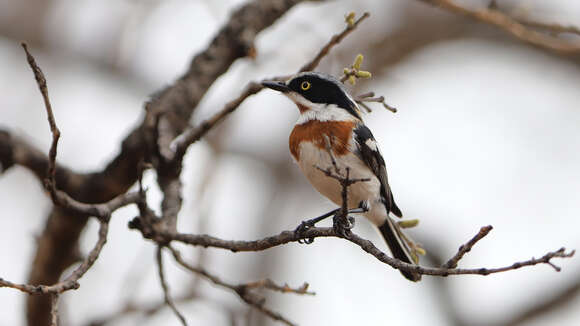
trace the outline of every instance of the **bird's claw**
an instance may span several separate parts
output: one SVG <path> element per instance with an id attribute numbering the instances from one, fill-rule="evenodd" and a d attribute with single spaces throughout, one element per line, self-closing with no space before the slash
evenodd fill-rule
<path id="1" fill-rule="evenodd" d="M 301 238 L 306 231 L 313 227 L 314 227 L 314 223 L 309 220 L 305 220 L 307 221 L 302 221 L 301 223 L 294 231 L 295 236 L 300 238 L 297 243 L 304 244 L 310 244 L 314 242 L 314 238 Z"/>
<path id="2" fill-rule="evenodd" d="M 351 234 L 351 230 L 354 226 L 355 220 L 354 218 L 349 216 L 345 218 L 337 214 L 334 218 L 333 221 L 333 228 L 335 232 L 338 235 L 345 238 L 350 238 Z"/>

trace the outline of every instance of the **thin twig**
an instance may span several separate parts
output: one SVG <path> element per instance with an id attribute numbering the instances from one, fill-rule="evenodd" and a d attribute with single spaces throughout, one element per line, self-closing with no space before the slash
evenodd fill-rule
<path id="1" fill-rule="evenodd" d="M 207 279 L 216 285 L 217 285 L 231 289 L 235 289 L 235 285 L 223 281 L 218 277 L 211 274 L 201 267 L 197 267 L 190 264 L 185 261 L 182 257 L 181 253 L 172 246 L 166 246 L 171 252 L 176 262 L 188 270 Z"/>
<path id="2" fill-rule="evenodd" d="M 64 280 L 52 285 L 41 285 L 19 284 L 14 283 L 0 279 L 0 287 L 10 287 L 31 294 L 52 294 L 52 322 L 56 323 L 58 295 L 59 294 L 72 289 L 77 289 L 79 285 L 78 281 L 92 266 L 97 259 L 105 244 L 107 239 L 109 222 L 110 217 L 113 211 L 121 207 L 129 204 L 138 202 L 141 199 L 139 193 L 127 193 L 114 198 L 108 202 L 100 204 L 87 204 L 79 202 L 73 199 L 64 192 L 57 190 L 55 183 L 55 172 L 57 149 L 60 132 L 57 127 L 48 95 L 48 91 L 44 75 L 33 57 L 28 50 L 27 46 L 23 43 L 22 45 L 25 51 L 29 65 L 33 71 L 39 88 L 43 97 L 50 127 L 53 136 L 51 148 L 49 154 L 48 173 L 44 183 L 51 194 L 54 204 L 74 211 L 79 213 L 86 214 L 98 217 L 100 225 L 97 242 L 89 254 L 75 270 L 67 277 Z"/>
<path id="3" fill-rule="evenodd" d="M 481 228 L 477 234 L 465 244 L 460 246 L 457 253 L 444 264 L 441 266 L 444 268 L 456 268 L 459 261 L 466 253 L 470 251 L 475 244 L 480 240 L 484 238 L 493 228 L 491 225 L 481 227 Z"/>
<path id="4" fill-rule="evenodd" d="M 322 172 L 327 176 L 335 179 L 343 184 L 347 185 L 347 187 L 353 184 L 360 182 L 366 182 L 370 181 L 370 178 L 345 178 L 338 174 L 333 173 L 333 172 L 328 169 L 323 169 L 320 167 L 316 166 L 316 168 Z M 351 169 L 347 168 L 347 171 Z"/>
<path id="5" fill-rule="evenodd" d="M 164 272 L 162 253 L 162 245 L 157 247 L 156 257 L 158 269 L 158 273 L 160 280 L 161 285 L 163 290 L 165 303 L 168 305 L 181 322 L 182 326 L 188 326 L 187 322 L 183 315 L 178 310 L 170 295 L 170 291 L 165 277 Z"/>
<path id="6" fill-rule="evenodd" d="M 361 22 L 367 18 L 370 17 L 370 13 L 364 12 L 362 16 L 355 21 L 354 24 L 348 24 L 342 32 L 334 35 L 329 42 L 319 50 L 318 54 L 309 62 L 300 68 L 299 72 L 311 71 L 317 67 L 321 60 L 323 58 L 327 55 L 334 46 L 338 44 L 349 34 L 356 29 Z"/>
<path id="7" fill-rule="evenodd" d="M 116 197 L 106 203 L 100 204 L 87 204 L 77 201 L 64 192 L 57 189 L 55 180 L 56 166 L 56 160 L 58 144 L 61 133 L 57 126 L 49 96 L 46 79 L 42 71 L 29 51 L 26 44 L 22 42 L 22 46 L 26 54 L 27 60 L 34 74 L 36 82 L 44 100 L 45 107 L 52 137 L 52 141 L 49 154 L 47 173 L 45 180 L 45 186 L 50 193 L 54 204 L 76 212 L 92 216 L 96 216 L 102 219 L 108 219 L 114 210 L 132 203 L 136 203 L 139 198 L 139 193 L 127 193 Z"/>
<path id="8" fill-rule="evenodd" d="M 34 74 L 37 84 L 42 95 L 52 136 L 52 142 L 49 153 L 49 158 L 47 171 L 47 175 L 45 179 L 45 186 L 50 192 L 54 200 L 56 189 L 55 183 L 56 163 L 55 164 L 56 159 L 58 143 L 60 136 L 60 131 L 57 127 L 53 112 L 48 93 L 48 90 L 45 76 L 33 57 L 29 52 L 28 47 L 25 43 L 20 43 L 26 54 L 27 60 Z"/>
<path id="9" fill-rule="evenodd" d="M 197 127 L 189 129 L 185 132 L 175 141 L 176 151 L 175 159 L 181 160 L 186 151 L 189 146 L 200 139 L 218 123 L 225 119 L 229 114 L 236 110 L 243 101 L 250 96 L 255 94 L 262 90 L 263 86 L 259 83 L 254 82 L 250 82 L 242 93 L 235 99 L 227 103 L 224 108 L 209 119 L 203 122 Z"/>
<path id="10" fill-rule="evenodd" d="M 106 316 L 100 317 L 86 323 L 83 325 L 90 326 L 101 326 L 109 324 L 129 314 L 136 313 L 140 313 L 145 316 L 152 316 L 167 306 L 165 300 L 162 300 L 158 302 L 146 304 L 139 304 L 134 302 L 128 301 L 121 307 L 118 310 L 111 313 Z M 185 295 L 177 296 L 172 300 L 176 303 L 181 303 L 201 298 L 195 293 L 189 293 Z M 207 298 L 202 298 L 206 301 L 211 301 Z"/>
<path id="11" fill-rule="evenodd" d="M 355 100 L 359 105 L 363 106 L 366 110 L 370 112 L 372 110 L 364 103 L 367 102 L 373 102 L 380 103 L 384 106 L 383 107 L 392 112 L 394 113 L 398 112 L 396 108 L 386 103 L 385 100 L 384 96 L 380 96 L 374 98 L 374 93 L 371 92 L 357 96 Z M 373 95 L 368 96 L 369 94 L 373 94 Z"/>
<path id="12" fill-rule="evenodd" d="M 275 320 L 291 326 L 294 324 L 280 314 L 264 306 L 265 300 L 264 298 L 255 294 L 251 290 L 258 288 L 266 288 L 286 293 L 304 294 L 313 295 L 315 293 L 306 291 L 308 287 L 307 283 L 296 289 L 291 288 L 286 285 L 280 287 L 270 280 L 266 280 L 244 284 L 234 284 L 223 281 L 218 277 L 211 274 L 201 267 L 194 266 L 186 262 L 182 257 L 180 252 L 171 246 L 166 247 L 171 251 L 176 262 L 183 267 L 192 272 L 202 276 L 216 285 L 220 286 L 234 292 L 245 302 L 249 305 L 260 311 L 271 318 Z"/>
<path id="13" fill-rule="evenodd" d="M 99 256 L 107 240 L 108 228 L 108 221 L 99 220 L 100 225 L 97 242 L 89 254 L 77 268 L 66 278 L 62 281 L 50 286 L 46 285 L 40 285 L 18 284 L 7 281 L 0 278 L 0 287 L 8 287 L 16 289 L 29 294 L 58 294 L 73 289 L 78 289 L 79 285 L 78 281 L 92 266 Z"/>
<path id="14" fill-rule="evenodd" d="M 337 163 L 332 151 L 332 144 L 331 140 L 329 136 L 325 134 L 323 134 L 325 142 L 325 148 L 331 160 L 331 163 L 334 169 L 335 175 L 336 173 L 337 178 L 340 178 L 340 171 L 337 165 Z M 323 172 L 327 173 L 331 173 L 330 171 L 326 172 L 326 171 Z M 317 169 L 321 170 L 323 169 L 319 168 Z"/>
<path id="15" fill-rule="evenodd" d="M 258 281 L 245 284 L 245 288 L 251 289 L 258 288 L 262 288 L 283 293 L 292 293 L 304 295 L 315 295 L 316 293 L 308 291 L 309 285 L 308 283 L 303 283 L 303 285 L 298 288 L 291 288 L 287 283 L 281 286 L 269 279 L 266 279 Z"/>

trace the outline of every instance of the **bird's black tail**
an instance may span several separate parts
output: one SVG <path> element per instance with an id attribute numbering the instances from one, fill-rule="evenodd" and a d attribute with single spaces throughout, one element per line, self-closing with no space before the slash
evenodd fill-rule
<path id="1" fill-rule="evenodd" d="M 379 229 L 387 244 L 394 258 L 398 259 L 404 262 L 411 264 L 416 264 L 414 262 L 408 246 L 404 239 L 403 240 L 400 233 L 401 231 L 392 223 L 396 223 L 390 218 L 388 217 L 384 224 L 379 227 Z M 402 275 L 409 280 L 415 282 L 420 281 L 421 275 L 420 274 L 403 271 L 401 271 Z"/>

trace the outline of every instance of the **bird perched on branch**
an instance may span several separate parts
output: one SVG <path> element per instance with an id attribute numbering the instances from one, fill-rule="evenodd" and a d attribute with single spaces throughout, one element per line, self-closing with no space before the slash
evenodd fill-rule
<path id="1" fill-rule="evenodd" d="M 378 149 L 377 143 L 368 127 L 363 123 L 358 106 L 342 84 L 332 76 L 313 72 L 305 72 L 296 75 L 285 82 L 263 81 L 264 86 L 283 93 L 297 105 L 300 112 L 300 116 L 289 138 L 290 152 L 307 178 L 316 190 L 336 204 L 342 205 L 342 187 L 339 181 L 325 174 L 324 169 L 334 168 L 341 171 L 348 171 L 351 179 L 369 179 L 365 182 L 358 182 L 348 186 L 348 209 L 361 209 L 362 214 L 378 227 L 394 257 L 407 263 L 416 264 L 416 255 L 412 254 L 410 245 L 397 224 L 389 216 L 389 212 L 401 218 L 402 214 L 395 202 L 389 184 L 384 160 Z M 420 281 L 420 274 L 402 271 L 403 276 L 412 281 Z"/>

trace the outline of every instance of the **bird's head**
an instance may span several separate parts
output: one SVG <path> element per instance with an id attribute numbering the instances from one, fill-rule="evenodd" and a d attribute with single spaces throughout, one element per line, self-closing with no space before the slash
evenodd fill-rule
<path id="1" fill-rule="evenodd" d="M 313 72 L 304 72 L 296 75 L 285 82 L 267 81 L 262 82 L 262 85 L 277 91 L 281 92 L 295 102 L 302 114 L 316 112 L 324 114 L 325 111 L 331 110 L 342 109 L 355 118 L 361 120 L 359 108 L 340 81 L 329 75 Z"/>

